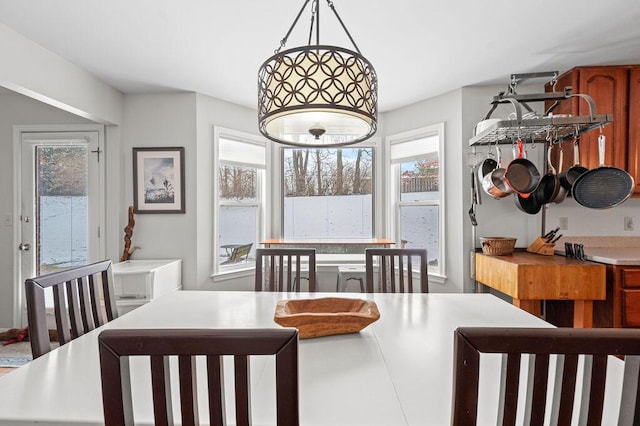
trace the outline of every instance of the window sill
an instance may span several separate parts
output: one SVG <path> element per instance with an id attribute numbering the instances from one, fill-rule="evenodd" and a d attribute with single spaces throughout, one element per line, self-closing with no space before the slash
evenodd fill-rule
<path id="1" fill-rule="evenodd" d="M 222 271 L 211 275 L 213 282 L 221 282 L 254 275 L 255 268 L 255 264 L 252 263 L 245 266 Z"/>

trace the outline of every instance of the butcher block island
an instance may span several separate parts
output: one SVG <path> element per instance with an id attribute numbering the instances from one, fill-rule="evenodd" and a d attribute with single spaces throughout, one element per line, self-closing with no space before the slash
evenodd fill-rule
<path id="1" fill-rule="evenodd" d="M 505 294 L 513 298 L 513 304 L 537 316 L 541 316 L 541 300 L 572 300 L 574 306 L 573 327 L 593 327 L 593 300 L 606 300 L 606 265 L 558 256 L 545 256 L 516 250 L 512 255 L 494 256 L 476 253 L 475 268 L 476 281 Z"/>

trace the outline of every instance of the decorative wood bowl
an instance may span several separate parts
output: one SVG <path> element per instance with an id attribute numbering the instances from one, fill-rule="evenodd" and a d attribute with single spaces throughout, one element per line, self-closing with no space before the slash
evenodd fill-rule
<path id="1" fill-rule="evenodd" d="M 377 305 L 372 301 L 359 299 L 337 298 L 320 298 L 316 299 L 286 300 L 279 301 L 276 307 L 274 321 L 284 327 L 294 327 L 298 329 L 300 339 L 358 332 L 379 319 L 380 315 Z"/>

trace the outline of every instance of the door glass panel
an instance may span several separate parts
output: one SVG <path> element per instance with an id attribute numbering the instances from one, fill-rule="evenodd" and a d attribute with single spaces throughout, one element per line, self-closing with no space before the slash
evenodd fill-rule
<path id="1" fill-rule="evenodd" d="M 35 147 L 36 175 L 35 185 L 36 227 L 36 274 L 40 275 L 88 263 L 88 146 L 84 145 L 56 145 Z"/>

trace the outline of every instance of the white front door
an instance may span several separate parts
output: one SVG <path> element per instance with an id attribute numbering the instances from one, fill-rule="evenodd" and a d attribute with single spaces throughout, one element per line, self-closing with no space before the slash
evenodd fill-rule
<path id="1" fill-rule="evenodd" d="M 22 326 L 26 325 L 26 312 L 22 286 L 25 279 L 100 260 L 104 252 L 101 241 L 101 228 L 103 220 L 103 167 L 104 160 L 101 131 L 84 131 L 62 132 L 21 132 L 20 137 L 20 185 L 19 270 L 20 275 L 15 319 L 19 319 Z"/>

